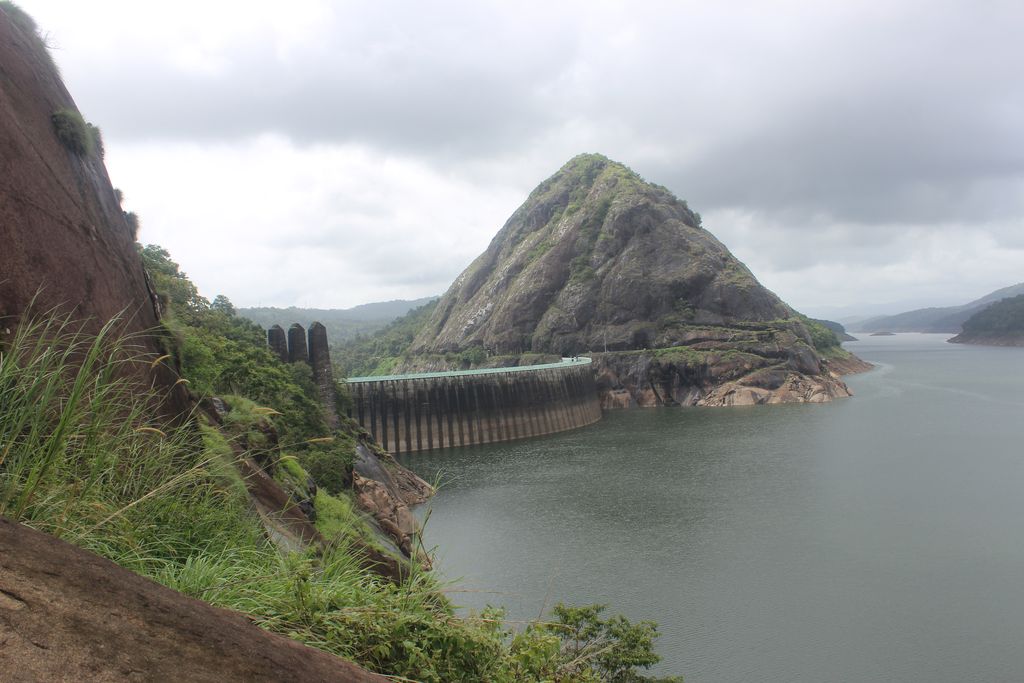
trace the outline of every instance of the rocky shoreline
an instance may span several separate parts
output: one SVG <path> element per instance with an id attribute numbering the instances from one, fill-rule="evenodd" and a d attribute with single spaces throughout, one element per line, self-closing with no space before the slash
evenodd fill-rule
<path id="1" fill-rule="evenodd" d="M 726 352 L 709 352 L 699 359 L 689 358 L 682 354 L 657 354 L 653 352 L 595 354 L 594 363 L 602 409 L 607 410 L 635 407 L 674 406 L 734 406 L 783 403 L 821 403 L 853 395 L 840 376 L 870 370 L 873 366 L 851 354 L 846 358 L 818 359 L 813 356 L 772 363 L 765 357 Z"/>
<path id="2" fill-rule="evenodd" d="M 964 332 L 947 340 L 949 343 L 1005 347 L 1024 347 L 1024 332 L 1012 333 L 978 333 Z"/>

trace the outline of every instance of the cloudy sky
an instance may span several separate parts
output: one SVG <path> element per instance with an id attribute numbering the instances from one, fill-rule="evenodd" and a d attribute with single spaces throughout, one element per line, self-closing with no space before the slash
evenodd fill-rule
<path id="1" fill-rule="evenodd" d="M 704 215 L 704 223 L 773 290 L 805 313 L 832 317 L 964 301 L 1024 279 L 1024 7 L 1018 2 L 914 0 L 769 2 L 417 2 L 297 0 L 283 2 L 18 0 L 45 32 L 78 107 L 104 131 L 110 175 L 142 222 L 142 242 L 163 244 L 209 297 L 223 292 L 238 305 L 345 307 L 370 301 L 440 294 L 481 250 L 533 187 L 579 152 L 601 152 L 672 190 Z"/>

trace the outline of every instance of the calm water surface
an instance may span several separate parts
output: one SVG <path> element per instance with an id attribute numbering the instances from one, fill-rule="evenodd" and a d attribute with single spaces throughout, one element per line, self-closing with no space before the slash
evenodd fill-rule
<path id="1" fill-rule="evenodd" d="M 417 455 L 407 461 L 418 473 L 445 483 L 431 505 L 426 541 L 436 545 L 440 572 L 471 592 L 452 594 L 464 606 L 505 605 L 512 619 L 536 618 L 549 597 L 575 603 L 605 602 L 633 619 L 654 619 L 661 627 L 659 673 L 682 673 L 689 683 L 754 681 L 1024 681 L 1024 350 L 951 345 L 935 334 L 864 338 L 846 346 L 879 367 L 870 373 L 847 378 L 856 398 L 823 405 L 632 410 L 607 414 L 599 425 L 570 433 L 522 442 Z"/>

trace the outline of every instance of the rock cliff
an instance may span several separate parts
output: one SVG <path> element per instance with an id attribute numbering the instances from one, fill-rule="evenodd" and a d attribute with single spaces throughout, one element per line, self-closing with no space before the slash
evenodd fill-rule
<path id="1" fill-rule="evenodd" d="M 89 334 L 118 317 L 117 334 L 129 334 L 141 360 L 118 364 L 118 371 L 139 382 L 138 394 L 154 385 L 165 399 L 160 407 L 165 417 L 181 418 L 182 429 L 195 427 L 200 417 L 167 352 L 176 343 L 160 325 L 160 301 L 154 294 L 135 243 L 135 235 L 106 173 L 98 130 L 83 121 L 30 17 L 6 1 L 0 4 L 0 353 L 7 349 L 8 338 L 23 320 L 57 310 Z M 0 681 L 216 680 L 221 681 L 384 680 L 345 661 L 259 629 L 240 614 L 214 608 L 164 588 L 81 549 L 0 518 Z M 240 456 L 237 464 L 253 505 L 270 539 L 288 549 L 321 548 L 325 543 L 303 509 L 264 471 L 267 463 Z M 367 546 L 352 545 L 364 566 L 398 583 L 411 576 L 406 562 Z M 399 489 L 403 506 L 418 501 L 410 490 Z M 219 422 L 213 398 L 209 402 L 212 422 Z M 309 361 L 303 335 L 301 360 Z M 263 449 L 255 448 L 250 455 L 260 457 Z"/>
<path id="2" fill-rule="evenodd" d="M 490 354 L 595 354 L 604 404 L 698 403 L 719 405 L 744 402 L 817 401 L 850 395 L 842 381 L 823 364 L 812 335 L 814 324 L 797 313 L 766 288 L 701 223 L 700 216 L 665 188 L 646 182 L 628 168 L 597 154 L 579 155 L 534 190 L 480 255 L 455 281 L 411 344 L 409 364 L 479 347 Z M 829 331 L 821 328 L 838 357 L 846 357 Z"/>
<path id="3" fill-rule="evenodd" d="M 92 332 L 117 315 L 123 316 L 123 332 L 137 333 L 157 327 L 159 315 L 134 243 L 134 236 L 105 170 L 101 144 L 84 153 L 74 151 L 59 139 L 52 116 L 59 111 L 78 112 L 30 18 L 10 8 L 0 11 L 0 246 L 0 343 L 31 307 L 38 314 L 55 308 L 84 323 Z M 188 406 L 183 387 L 175 387 L 176 374 L 162 364 L 152 368 L 142 363 L 133 370 L 166 389 L 169 412 L 180 412 Z M 163 353 L 156 336 L 144 336 L 136 341 L 156 357 Z"/>

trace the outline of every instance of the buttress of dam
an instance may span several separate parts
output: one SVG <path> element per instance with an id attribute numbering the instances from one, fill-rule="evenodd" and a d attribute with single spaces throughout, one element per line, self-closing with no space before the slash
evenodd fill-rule
<path id="1" fill-rule="evenodd" d="M 390 452 L 396 454 L 514 440 L 564 431 L 596 423 L 602 416 L 589 357 L 552 364 L 444 373 L 348 378 L 354 406 L 352 416 Z"/>
<path id="2" fill-rule="evenodd" d="M 353 402 L 349 414 L 390 453 L 397 454 L 514 440 L 560 432 L 592 424 L 602 417 L 590 358 L 577 358 L 551 364 L 437 373 L 348 378 L 348 383 Z M 326 330 L 322 324 L 314 322 L 307 333 L 297 322 L 286 331 L 276 324 L 267 331 L 268 346 L 282 362 L 304 362 L 309 364 L 327 422 L 332 427 L 338 427 L 338 417 Z"/>

